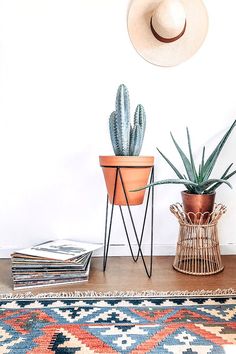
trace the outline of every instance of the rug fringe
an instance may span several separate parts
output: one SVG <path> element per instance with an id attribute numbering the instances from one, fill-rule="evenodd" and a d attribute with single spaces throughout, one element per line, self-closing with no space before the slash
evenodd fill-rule
<path id="1" fill-rule="evenodd" d="M 62 292 L 54 293 L 54 292 L 34 294 L 30 292 L 16 294 L 12 293 L 0 294 L 0 300 L 9 299 L 39 299 L 43 298 L 47 299 L 54 298 L 100 298 L 115 297 L 119 298 L 130 297 L 154 297 L 189 296 L 217 296 L 232 295 L 236 295 L 236 290 L 232 288 L 227 289 L 205 290 L 204 289 L 191 291 L 186 290 L 172 291 L 158 291 L 154 290 L 138 291 L 112 291 L 106 292 L 86 291 Z"/>

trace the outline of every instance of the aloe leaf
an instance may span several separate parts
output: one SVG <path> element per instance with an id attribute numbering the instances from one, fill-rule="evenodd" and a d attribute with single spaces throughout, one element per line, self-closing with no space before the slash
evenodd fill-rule
<path id="1" fill-rule="evenodd" d="M 220 184 L 224 183 L 226 184 L 231 188 L 232 188 L 231 184 L 227 181 L 224 179 L 210 179 L 208 180 L 203 182 L 198 185 L 198 188 L 204 192 L 208 188 L 212 185 L 216 183 L 222 183 Z"/>
<path id="2" fill-rule="evenodd" d="M 199 166 L 198 179 L 199 182 L 202 182 L 203 180 L 203 170 L 204 166 L 205 152 L 205 147 L 204 145 L 202 152 L 201 162 Z"/>
<path id="3" fill-rule="evenodd" d="M 189 179 L 192 181 L 196 181 L 195 178 L 194 172 L 192 168 L 191 164 L 189 160 L 174 138 L 171 132 L 170 134 L 172 139 L 178 151 L 183 163 Z"/>
<path id="4" fill-rule="evenodd" d="M 231 163 L 227 168 L 221 177 L 221 179 L 222 179 L 226 178 L 227 174 L 233 165 L 233 163 Z"/>
<path id="5" fill-rule="evenodd" d="M 226 180 L 230 178 L 234 175 L 236 174 L 236 170 L 232 171 L 231 173 L 227 174 L 229 170 L 233 164 L 233 162 L 226 170 L 222 176 L 221 179 L 222 179 Z M 211 193 L 215 191 L 215 190 L 223 183 L 219 182 L 217 183 L 210 188 L 208 192 Z"/>
<path id="6" fill-rule="evenodd" d="M 199 185 L 196 183 L 188 180 L 182 179 L 165 179 L 167 180 L 162 180 L 151 183 L 143 187 L 138 188 L 134 190 L 131 190 L 131 192 L 135 192 L 138 191 L 151 187 L 158 185 L 169 184 L 184 184 L 186 186 L 193 186 L 197 187 Z"/>
<path id="7" fill-rule="evenodd" d="M 205 145 L 203 148 L 201 161 L 201 165 L 204 166 L 205 154 Z"/>
<path id="8" fill-rule="evenodd" d="M 176 174 L 180 179 L 184 179 L 183 176 L 178 170 L 165 155 L 157 148 L 158 151 L 165 160 L 174 171 Z"/>
<path id="9" fill-rule="evenodd" d="M 202 166 L 203 165 L 199 164 L 198 171 L 198 182 L 199 182 L 203 181 L 201 179 L 201 172 Z"/>
<path id="10" fill-rule="evenodd" d="M 221 151 L 229 136 L 236 124 L 236 119 L 231 126 L 220 141 L 216 147 L 208 158 L 203 167 L 203 179 L 206 180 L 208 179 L 213 169 L 219 155 Z"/>
<path id="11" fill-rule="evenodd" d="M 187 127 L 186 129 L 187 133 L 187 137 L 189 152 L 190 159 L 192 170 L 193 175 L 194 173 L 194 180 L 196 181 L 200 180 L 198 178 L 198 176 L 195 165 L 192 152 L 191 141 L 189 131 Z"/>
<path id="12" fill-rule="evenodd" d="M 225 180 L 226 178 L 226 180 L 232 177 L 236 172 L 236 170 L 232 171 L 231 173 L 224 177 Z"/>

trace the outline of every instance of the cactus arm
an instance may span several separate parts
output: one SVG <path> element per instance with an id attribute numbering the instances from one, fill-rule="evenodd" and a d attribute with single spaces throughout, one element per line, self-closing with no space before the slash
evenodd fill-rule
<path id="1" fill-rule="evenodd" d="M 146 117 L 144 109 L 141 104 L 137 105 L 134 116 L 134 124 L 133 129 L 130 123 L 130 108 L 129 95 L 127 87 L 122 83 L 118 88 L 116 96 L 115 109 L 110 116 L 109 121 L 109 126 L 111 139 L 113 148 L 115 155 L 124 156 L 138 156 L 141 150 L 142 145 L 144 137 L 146 125 Z"/>
<path id="2" fill-rule="evenodd" d="M 129 96 L 128 91 L 125 85 L 121 84 L 123 85 L 120 85 L 117 91 L 116 102 L 116 117 L 117 135 L 120 148 L 120 151 L 121 155 L 129 155 L 129 150 L 130 128 L 129 113 L 130 109 Z"/>
<path id="3" fill-rule="evenodd" d="M 134 156 L 138 156 L 140 154 L 142 143 L 141 145 L 142 139 L 142 132 L 140 127 L 141 126 L 137 124 L 135 125 L 134 125 L 132 133 L 132 139 L 130 143 L 130 155 Z"/>
<path id="4" fill-rule="evenodd" d="M 146 116 L 144 108 L 140 103 L 136 108 L 134 118 L 134 125 L 139 124 L 139 125 L 141 129 L 141 134 L 142 138 L 141 141 L 141 145 L 142 145 L 144 137 L 146 126 Z"/>
<path id="5" fill-rule="evenodd" d="M 146 127 L 146 116 L 144 108 L 141 104 L 138 104 L 135 111 L 134 120 L 134 124 L 139 124 L 144 131 Z"/>
<path id="6" fill-rule="evenodd" d="M 133 136 L 133 129 L 130 123 L 130 138 L 129 142 L 130 140 L 129 149 L 129 156 L 132 156 L 131 147 Z"/>
<path id="7" fill-rule="evenodd" d="M 111 140 L 113 148 L 115 155 L 120 156 L 120 153 L 119 144 L 117 132 L 116 119 L 116 113 L 114 112 L 112 112 L 109 119 L 109 127 Z"/>

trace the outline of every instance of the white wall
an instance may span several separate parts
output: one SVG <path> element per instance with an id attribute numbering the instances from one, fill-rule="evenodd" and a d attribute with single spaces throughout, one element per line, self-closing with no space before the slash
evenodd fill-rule
<path id="1" fill-rule="evenodd" d="M 236 4 L 234 0 L 227 0 L 227 6 L 218 1 L 205 0 L 209 15 L 209 31 L 204 44 L 193 58 L 178 66 L 170 68 L 162 68 L 148 63 L 139 56 L 131 45 L 126 28 L 128 0 L 0 0 L 0 221 L 0 256 L 7 255 L 9 251 L 50 239 L 63 238 L 77 239 L 95 242 L 103 242 L 105 203 L 105 186 L 102 173 L 98 163 L 98 155 L 113 154 L 108 131 L 108 117 L 114 106 L 116 90 L 120 83 L 126 83 L 130 93 L 132 112 L 138 103 L 143 103 L 147 114 L 147 129 L 142 154 L 156 155 L 156 178 L 173 177 L 173 173 L 157 153 L 155 147 L 159 146 L 178 166 L 179 160 L 170 140 L 169 131 L 172 130 L 179 141 L 184 142 L 186 124 L 190 129 L 197 157 L 203 143 L 212 148 L 236 116 L 236 46 L 235 41 L 236 25 L 235 18 Z M 166 186 L 156 189 L 155 218 L 155 252 L 159 254 L 174 253 L 178 230 L 177 222 L 169 211 L 169 205 L 179 200 L 179 191 L 183 188 L 175 186 Z M 228 207 L 228 212 L 222 219 L 219 226 L 223 253 L 236 253 L 235 231 L 236 227 L 236 177 L 231 180 L 235 188 L 232 192 L 226 185 L 219 190 L 216 201 L 225 203 Z M 216 170 L 220 174 L 226 165 L 236 161 L 236 130 L 222 153 Z M 126 243 L 118 221 L 112 239 L 113 245 Z M 114 252 L 126 254 L 124 247 L 118 246 Z M 136 217 L 140 220 L 141 210 L 137 207 Z"/>

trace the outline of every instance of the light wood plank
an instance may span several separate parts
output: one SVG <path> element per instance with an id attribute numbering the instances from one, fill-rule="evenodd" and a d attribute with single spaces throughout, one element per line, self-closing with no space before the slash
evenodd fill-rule
<path id="1" fill-rule="evenodd" d="M 220 273 L 214 275 L 202 276 L 195 276 L 184 274 L 174 270 L 172 266 L 174 258 L 169 256 L 159 256 L 153 258 L 153 274 L 150 280 L 146 274 L 142 262 L 134 263 L 130 257 L 109 257 L 106 272 L 102 272 L 102 258 L 98 257 L 92 259 L 90 278 L 88 282 L 78 284 L 59 286 L 54 286 L 35 288 L 30 288 L 16 292 L 20 293 L 29 291 L 35 294 L 49 292 L 59 292 L 63 291 L 67 292 L 92 290 L 98 292 L 135 290 L 136 291 L 149 290 L 164 291 L 187 290 L 191 291 L 201 289 L 210 290 L 230 288 L 236 289 L 236 256 L 223 256 L 222 258 L 225 269 Z M 0 293 L 6 293 L 13 292 L 11 280 L 10 259 L 0 259 Z"/>

